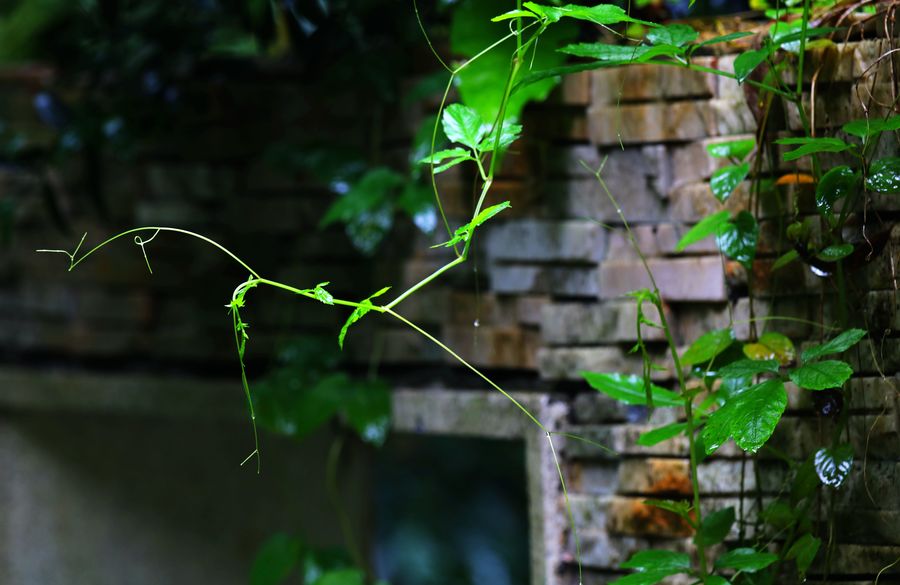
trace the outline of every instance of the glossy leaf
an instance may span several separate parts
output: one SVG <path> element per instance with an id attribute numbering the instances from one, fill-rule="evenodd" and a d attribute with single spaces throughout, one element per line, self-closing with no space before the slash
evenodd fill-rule
<path id="1" fill-rule="evenodd" d="M 673 438 L 684 433 L 687 428 L 687 423 L 681 422 L 663 426 L 641 434 L 637 440 L 637 444 L 643 446 L 652 446 Z"/>
<path id="2" fill-rule="evenodd" d="M 821 390 L 840 387 L 851 377 L 853 370 L 847 363 L 837 360 L 826 360 L 822 361 L 807 363 L 789 374 L 790 379 L 800 387 L 812 390 Z"/>
<path id="3" fill-rule="evenodd" d="M 876 118 L 872 119 L 859 119 L 846 123 L 842 128 L 845 133 L 862 138 L 865 142 L 867 138 L 871 137 L 886 131 L 892 131 L 900 129 L 900 115 L 895 115 L 885 119 Z"/>
<path id="4" fill-rule="evenodd" d="M 804 350 L 801 357 L 804 362 L 812 360 L 825 355 L 841 353 L 857 344 L 867 333 L 864 329 L 852 328 L 841 333 L 825 343 L 811 347 Z"/>
<path id="5" fill-rule="evenodd" d="M 619 65 L 644 62 L 656 56 L 671 54 L 673 49 L 666 47 L 653 47 L 637 45 L 617 45 L 601 43 L 579 43 L 568 45 L 558 50 L 563 53 L 579 57 L 595 59 L 606 65 Z"/>
<path id="6" fill-rule="evenodd" d="M 467 242 L 476 228 L 496 215 L 506 209 L 511 207 L 510 201 L 508 201 L 489 207 L 481 211 L 473 220 L 457 229 L 454 233 L 454 237 L 447 241 L 440 244 L 436 244 L 431 248 L 444 247 L 452 247 L 458 243 Z"/>
<path id="7" fill-rule="evenodd" d="M 745 139 L 722 142 L 718 142 L 707 145 L 706 149 L 710 156 L 717 158 L 724 158 L 731 157 L 741 160 L 749 154 L 754 148 L 756 143 L 755 139 Z"/>
<path id="8" fill-rule="evenodd" d="M 825 217 L 832 221 L 834 204 L 838 201 L 846 198 L 857 190 L 859 186 L 859 174 L 848 166 L 839 166 L 833 168 L 823 175 L 816 188 L 816 205 L 819 212 Z"/>
<path id="9" fill-rule="evenodd" d="M 621 402 L 634 405 L 647 405 L 647 397 L 643 378 L 636 375 L 624 375 L 616 373 L 610 374 L 586 372 L 582 371 L 581 375 L 593 388 Z M 650 384 L 653 406 L 674 407 L 684 406 L 684 401 L 679 395 L 666 389 Z"/>
<path id="10" fill-rule="evenodd" d="M 776 360 L 782 365 L 787 365 L 794 361 L 796 355 L 796 351 L 794 346 L 790 339 L 783 335 L 775 332 L 767 332 L 761 336 L 756 343 L 745 344 L 743 348 L 743 354 L 752 360 Z"/>
<path id="11" fill-rule="evenodd" d="M 634 573 L 609 582 L 609 585 L 655 585 L 671 575 L 676 574 L 666 571 L 647 571 Z"/>
<path id="12" fill-rule="evenodd" d="M 852 254 L 854 250 L 853 244 L 839 244 L 837 245 L 832 245 L 825 248 L 816 254 L 817 258 L 826 262 L 835 262 L 844 258 Z"/>
<path id="13" fill-rule="evenodd" d="M 483 120 L 476 110 L 462 104 L 450 104 L 444 111 L 442 118 L 442 125 L 445 133 L 451 141 L 462 144 L 472 149 L 477 149 L 486 131 Z"/>
<path id="14" fill-rule="evenodd" d="M 388 291 L 391 287 L 384 287 L 366 299 L 360 302 L 360 306 L 356 307 L 343 326 L 339 334 L 339 345 L 342 350 L 343 346 L 343 343 L 350 326 L 351 326 L 373 309 L 374 305 L 371 303 L 371 299 L 375 298 L 382 295 Z"/>
<path id="15" fill-rule="evenodd" d="M 796 540 L 784 557 L 788 560 L 795 560 L 801 580 L 805 580 L 806 573 L 816 556 L 821 545 L 821 540 L 813 536 L 808 532 Z"/>
<path id="16" fill-rule="evenodd" d="M 727 537 L 735 521 L 735 511 L 733 507 L 727 507 L 706 515 L 703 519 L 700 527 L 694 537 L 694 542 L 699 546 L 709 547 L 721 543 Z"/>
<path id="17" fill-rule="evenodd" d="M 886 157 L 874 161 L 870 166 L 868 175 L 866 179 L 866 187 L 870 190 L 882 193 L 896 193 L 900 192 L 900 158 L 896 157 Z"/>
<path id="18" fill-rule="evenodd" d="M 681 357 L 681 361 L 682 365 L 687 366 L 706 363 L 729 347 L 735 340 L 733 329 L 725 329 L 710 331 L 700 337 L 689 347 Z"/>
<path id="19" fill-rule="evenodd" d="M 771 270 L 773 271 L 778 270 L 783 267 L 795 261 L 799 258 L 799 254 L 796 249 L 792 249 L 787 252 L 779 257 L 773 264 Z"/>
<path id="20" fill-rule="evenodd" d="M 787 396 L 783 382 L 779 379 L 771 379 L 760 383 L 732 397 L 720 408 L 711 414 L 701 433 L 707 454 L 712 453 L 731 437 L 742 450 L 755 453 L 762 447 L 772 434 L 787 405 Z"/>
<path id="21" fill-rule="evenodd" d="M 670 45 L 680 47 L 692 42 L 698 38 L 699 34 L 695 29 L 685 24 L 675 23 L 652 29 L 646 36 L 647 41 L 654 45 Z"/>
<path id="22" fill-rule="evenodd" d="M 689 246 L 708 237 L 717 233 L 721 226 L 729 220 L 730 216 L 730 212 L 726 211 L 722 211 L 706 217 L 699 222 L 693 227 L 681 238 L 674 250 L 680 252 Z"/>
<path id="23" fill-rule="evenodd" d="M 562 18 L 571 18 L 590 22 L 601 25 L 610 25 L 624 22 L 644 24 L 655 28 L 659 25 L 630 17 L 623 8 L 612 4 L 601 4 L 590 7 L 575 5 L 571 4 L 559 7 L 539 5 L 533 2 L 527 2 L 522 5 L 552 23 L 558 22 Z"/>
<path id="24" fill-rule="evenodd" d="M 739 165 L 732 165 L 724 167 L 715 171 L 710 180 L 710 185 L 713 193 L 718 200 L 724 203 L 737 187 L 747 176 L 749 172 L 749 163 L 744 163 Z"/>
<path id="25" fill-rule="evenodd" d="M 280 533 L 269 538 L 261 547 L 254 558 L 250 573 L 250 585 L 281 585 L 294 571 L 298 566 L 303 546 L 298 538 L 286 534 Z"/>
<path id="26" fill-rule="evenodd" d="M 757 360 L 744 359 L 733 362 L 721 368 L 717 374 L 722 378 L 738 378 L 749 377 L 765 373 L 777 373 L 779 369 L 779 364 L 775 359 Z"/>
<path id="27" fill-rule="evenodd" d="M 691 560 L 689 554 L 665 550 L 657 550 L 651 549 L 638 552 L 632 556 L 629 560 L 621 564 L 621 568 L 632 569 L 639 571 L 673 571 L 670 574 L 689 571 L 691 568 Z"/>
<path id="28" fill-rule="evenodd" d="M 841 444 L 834 448 L 823 448 L 817 451 L 813 459 L 814 468 L 821 483 L 827 486 L 838 488 L 843 484 L 851 470 L 854 456 L 852 447 L 847 443 Z"/>
<path id="29" fill-rule="evenodd" d="M 787 138 L 776 140 L 775 144 L 794 146 L 799 146 L 799 148 L 785 152 L 783 155 L 783 161 L 792 161 L 813 154 L 823 152 L 841 152 L 853 148 L 853 146 L 837 138 L 829 137 L 805 137 L 801 138 Z"/>
<path id="30" fill-rule="evenodd" d="M 423 158 L 418 162 L 421 164 L 438 164 L 449 158 L 469 157 L 469 151 L 460 147 L 456 147 L 456 148 L 441 150 Z"/>
<path id="31" fill-rule="evenodd" d="M 721 569 L 733 569 L 749 573 L 755 572 L 765 568 L 778 560 L 778 556 L 774 554 L 766 552 L 759 552 L 751 548 L 739 548 L 730 551 L 717 558 L 715 562 L 715 567 Z"/>
<path id="32" fill-rule="evenodd" d="M 716 44 L 733 41 L 750 36 L 753 36 L 754 33 L 745 31 L 743 32 L 736 32 L 711 38 L 696 44 L 697 47 L 701 47 Z"/>
<path id="33" fill-rule="evenodd" d="M 716 239 L 719 249 L 728 257 L 737 261 L 748 270 L 752 270 L 752 266 L 756 253 L 759 229 L 756 219 L 752 214 L 746 211 L 741 211 L 730 221 L 722 225 Z"/>
<path id="34" fill-rule="evenodd" d="M 734 71 L 736 78 L 739 83 L 743 83 L 757 67 L 765 61 L 769 54 L 768 50 L 764 49 L 759 49 L 742 52 L 736 59 L 734 63 Z"/>

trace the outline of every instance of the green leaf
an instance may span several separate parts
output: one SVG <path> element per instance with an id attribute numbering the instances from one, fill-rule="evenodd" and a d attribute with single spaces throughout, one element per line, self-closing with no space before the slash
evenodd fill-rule
<path id="1" fill-rule="evenodd" d="M 729 220 L 730 216 L 730 212 L 726 211 L 721 211 L 703 219 L 687 232 L 679 241 L 675 249 L 677 252 L 681 252 L 687 247 L 712 235 L 717 233 L 721 226 Z"/>
<path id="2" fill-rule="evenodd" d="M 560 7 L 544 6 L 531 2 L 525 2 L 524 7 L 547 19 L 549 23 L 554 23 L 565 17 L 586 21 L 605 26 L 625 22 L 642 24 L 653 27 L 660 26 L 654 23 L 631 18 L 622 7 L 611 4 L 600 4 L 592 7 L 588 7 L 570 4 Z"/>
<path id="3" fill-rule="evenodd" d="M 833 168 L 823 175 L 816 188 L 816 205 L 819 212 L 827 219 L 833 223 L 833 208 L 835 203 L 853 193 L 857 190 L 860 184 L 859 174 L 848 166 L 839 166 Z"/>
<path id="4" fill-rule="evenodd" d="M 759 227 L 755 218 L 752 214 L 746 211 L 740 211 L 734 219 L 722 225 L 716 239 L 719 249 L 728 257 L 737 261 L 750 271 L 755 257 L 759 231 Z"/>
<path id="5" fill-rule="evenodd" d="M 796 249 L 792 249 L 781 256 L 776 260 L 771 269 L 773 271 L 777 270 L 791 263 L 799 258 L 799 254 Z"/>
<path id="6" fill-rule="evenodd" d="M 582 371 L 581 375 L 588 382 L 590 386 L 618 401 L 634 405 L 647 405 L 647 396 L 643 378 L 636 375 L 624 375 L 616 373 L 607 374 Z M 650 388 L 654 406 L 672 407 L 680 407 L 685 403 L 678 394 L 652 384 Z"/>
<path id="7" fill-rule="evenodd" d="M 822 344 L 807 348 L 802 354 L 802 360 L 806 362 L 825 355 L 841 353 L 857 344 L 867 333 L 864 329 L 853 328 L 845 331 L 828 341 Z"/>
<path id="8" fill-rule="evenodd" d="M 345 414 L 349 426 L 354 429 L 363 441 L 376 446 L 382 446 L 387 438 L 390 426 L 391 414 L 391 398 L 389 385 L 380 379 L 369 381 L 356 381 L 345 391 L 341 406 Z"/>
<path id="9" fill-rule="evenodd" d="M 421 164 L 439 164 L 449 158 L 471 158 L 468 150 L 456 146 L 456 148 L 441 150 L 423 158 L 418 162 Z"/>
<path id="10" fill-rule="evenodd" d="M 825 248 L 815 255 L 816 257 L 826 262 L 835 262 L 844 258 L 853 253 L 854 248 L 853 244 L 846 244 L 832 245 Z"/>
<path id="11" fill-rule="evenodd" d="M 696 44 L 696 47 L 701 47 L 720 43 L 729 42 L 750 36 L 753 36 L 754 33 L 748 32 L 737 32 L 711 38 Z"/>
<path id="12" fill-rule="evenodd" d="M 621 564 L 621 568 L 632 569 L 639 571 L 673 571 L 669 574 L 691 571 L 691 562 L 689 554 L 665 550 L 659 550 L 651 549 L 638 552 L 631 557 L 627 562 Z"/>
<path id="13" fill-rule="evenodd" d="M 687 428 L 687 423 L 674 423 L 657 428 L 640 435 L 636 444 L 643 446 L 652 446 L 664 441 L 668 440 L 683 433 Z"/>
<path id="14" fill-rule="evenodd" d="M 859 119 L 846 123 L 842 128 L 845 133 L 862 138 L 864 142 L 870 137 L 877 135 L 885 131 L 892 131 L 900 129 L 900 115 L 895 115 L 885 119 Z"/>
<path id="15" fill-rule="evenodd" d="M 299 563 L 303 545 L 298 538 L 286 534 L 280 533 L 271 537 L 262 545 L 254 558 L 250 573 L 250 585 L 280 585 L 293 573 Z"/>
<path id="16" fill-rule="evenodd" d="M 731 529 L 735 521 L 735 511 L 733 507 L 726 507 L 704 517 L 700 527 L 694 537 L 695 545 L 708 547 L 715 545 L 724 541 Z"/>
<path id="17" fill-rule="evenodd" d="M 822 448 L 815 453 L 813 460 L 814 467 L 817 475 L 822 484 L 839 489 L 851 471 L 854 456 L 852 446 L 848 444 L 844 443 L 834 448 Z"/>
<path id="18" fill-rule="evenodd" d="M 756 143 L 755 139 L 745 139 L 722 142 L 718 142 L 707 145 L 706 149 L 710 156 L 717 158 L 723 158 L 732 157 L 741 160 L 749 154 L 754 148 Z"/>
<path id="19" fill-rule="evenodd" d="M 800 144 L 799 148 L 783 153 L 783 161 L 793 161 L 805 156 L 821 152 L 841 152 L 853 148 L 853 146 L 837 138 L 829 137 L 818 137 L 816 138 L 806 137 L 800 138 L 787 138 L 776 140 L 775 144 L 794 146 Z"/>
<path id="20" fill-rule="evenodd" d="M 710 185 L 714 195 L 719 201 L 724 203 L 737 187 L 747 176 L 749 172 L 749 163 L 745 163 L 738 165 L 732 165 L 724 167 L 715 171 L 712 176 L 710 181 Z"/>
<path id="21" fill-rule="evenodd" d="M 595 59 L 603 63 L 591 67 L 618 65 L 643 62 L 661 54 L 671 54 L 671 49 L 663 47 L 652 47 L 637 45 L 618 45 L 599 43 L 578 43 L 568 45 L 560 49 L 559 52 L 579 57 Z"/>
<path id="22" fill-rule="evenodd" d="M 896 193 L 900 192 L 900 158 L 896 157 L 886 157 L 874 161 L 870 166 L 868 175 L 866 179 L 866 184 L 867 188 L 873 191 L 881 193 Z"/>
<path id="23" fill-rule="evenodd" d="M 769 33 L 774 45 L 790 52 L 799 53 L 800 47 L 800 41 L 804 33 L 802 29 L 803 23 L 801 19 L 790 22 L 776 21 L 771 27 Z M 809 27 L 808 24 L 805 34 L 807 39 L 819 37 L 835 32 L 838 28 L 828 27 Z"/>
<path id="24" fill-rule="evenodd" d="M 342 350 L 343 346 L 343 343 L 349 328 L 351 326 L 373 309 L 375 308 L 370 299 L 372 299 L 382 295 L 388 291 L 391 287 L 384 287 L 366 299 L 360 302 L 360 306 L 356 307 L 343 326 L 339 334 L 339 345 Z"/>
<path id="25" fill-rule="evenodd" d="M 609 585 L 653 585 L 674 574 L 666 571 L 651 571 L 647 572 L 639 572 L 624 576 L 609 583 Z"/>
<path id="26" fill-rule="evenodd" d="M 525 10 L 510 10 L 510 11 L 494 17 L 490 20 L 493 22 L 498 22 L 511 19 L 518 18 L 530 18 L 534 19 L 539 17 L 535 13 Z"/>
<path id="27" fill-rule="evenodd" d="M 701 433 L 705 444 L 706 453 L 710 454 L 720 447 L 730 436 L 741 449 L 750 452 L 756 452 L 762 447 L 772 434 L 787 405 L 787 396 L 783 382 L 779 379 L 770 379 L 751 387 L 727 400 L 726 404 L 711 414 Z"/>
<path id="28" fill-rule="evenodd" d="M 365 580 L 364 575 L 359 569 L 340 569 L 327 572 L 323 574 L 310 585 L 365 585 Z"/>
<path id="29" fill-rule="evenodd" d="M 514 141 L 518 139 L 523 129 L 521 125 L 515 123 L 510 118 L 504 121 L 500 134 L 499 147 L 504 149 L 511 145 Z M 490 133 L 490 124 L 487 130 L 487 134 L 479 146 L 480 152 L 490 152 L 494 149 L 496 133 Z"/>
<path id="30" fill-rule="evenodd" d="M 696 30 L 689 26 L 684 24 L 676 23 L 655 28 L 647 34 L 646 38 L 652 45 L 668 45 L 680 47 L 692 42 L 698 38 L 699 34 Z"/>
<path id="31" fill-rule="evenodd" d="M 450 104 L 444 111 L 442 118 L 442 125 L 445 133 L 451 141 L 462 144 L 476 151 L 486 132 L 482 118 L 476 110 L 462 104 Z"/>
<path id="32" fill-rule="evenodd" d="M 729 581 L 723 577 L 716 575 L 709 575 L 703 580 L 703 585 L 732 585 L 730 581 Z"/>
<path id="33" fill-rule="evenodd" d="M 734 72 L 738 83 L 743 83 L 757 67 L 765 61 L 769 54 L 768 50 L 764 49 L 759 49 L 742 52 L 736 59 L 734 63 Z"/>
<path id="34" fill-rule="evenodd" d="M 655 499 L 647 499 L 642 502 L 646 505 L 653 506 L 673 513 L 685 519 L 690 523 L 692 522 L 690 515 L 692 508 L 691 504 L 686 501 L 663 500 Z"/>
<path id="35" fill-rule="evenodd" d="M 794 361 L 796 355 L 794 346 L 790 339 L 783 335 L 775 332 L 767 332 L 761 336 L 756 343 L 745 344 L 743 348 L 743 354 L 752 360 L 777 360 L 782 366 L 787 365 Z"/>
<path id="36" fill-rule="evenodd" d="M 716 559 L 715 563 L 715 567 L 721 569 L 733 569 L 749 573 L 752 573 L 765 568 L 778 560 L 778 556 L 774 554 L 766 552 L 759 552 L 751 548 L 738 548 L 728 552 Z"/>
<path id="37" fill-rule="evenodd" d="M 729 347 L 733 343 L 735 339 L 733 330 L 729 328 L 718 330 L 710 331 L 700 337 L 689 347 L 681 357 L 681 361 L 682 365 L 688 366 L 696 364 L 705 364 Z"/>
<path id="38" fill-rule="evenodd" d="M 502 211 L 511 207 L 510 201 L 505 202 L 489 207 L 481 211 L 473 220 L 457 229 L 454 233 L 454 237 L 446 242 L 432 246 L 432 248 L 443 247 L 451 247 L 461 242 L 467 242 L 476 228 Z"/>
<path id="39" fill-rule="evenodd" d="M 785 557 L 788 561 L 795 559 L 797 567 L 801 580 L 805 580 L 806 573 L 816 556 L 821 545 L 821 540 L 813 536 L 808 532 L 796 540 L 787 553 Z"/>
<path id="40" fill-rule="evenodd" d="M 312 291 L 316 299 L 322 303 L 328 305 L 333 305 L 334 301 L 333 297 L 324 287 L 330 284 L 328 281 L 317 284 Z"/>
<path id="41" fill-rule="evenodd" d="M 779 369 L 779 363 L 775 360 L 755 360 L 746 359 L 736 361 L 721 368 L 717 374 L 722 378 L 740 378 L 749 377 L 765 373 L 777 373 Z"/>
<path id="42" fill-rule="evenodd" d="M 849 364 L 838 360 L 823 360 L 825 361 L 807 363 L 789 374 L 791 381 L 803 388 L 814 390 L 821 390 L 840 387 L 853 375 L 853 370 Z"/>

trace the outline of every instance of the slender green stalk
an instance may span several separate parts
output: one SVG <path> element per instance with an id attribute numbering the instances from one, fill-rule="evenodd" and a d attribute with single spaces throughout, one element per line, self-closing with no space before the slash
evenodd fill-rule
<path id="1" fill-rule="evenodd" d="M 344 443 L 344 437 L 339 434 L 333 441 L 329 450 L 326 463 L 326 489 L 332 505 L 337 515 L 342 536 L 353 560 L 357 567 L 362 568 L 366 566 L 366 562 L 356 539 L 349 515 L 342 501 L 338 480 L 339 463 Z"/>

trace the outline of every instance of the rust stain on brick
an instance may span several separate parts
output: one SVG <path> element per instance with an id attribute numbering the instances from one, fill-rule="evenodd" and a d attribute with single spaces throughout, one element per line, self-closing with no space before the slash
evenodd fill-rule
<path id="1" fill-rule="evenodd" d="M 641 501 L 633 501 L 623 515 L 617 518 L 616 526 L 610 527 L 612 531 L 633 535 L 646 535 L 670 537 L 685 537 L 692 534 L 692 529 L 686 521 L 674 513 L 652 506 L 645 504 Z"/>
<path id="2" fill-rule="evenodd" d="M 677 460 L 651 460 L 649 463 L 651 480 L 647 490 L 651 494 L 656 496 L 665 495 L 682 495 L 686 496 L 692 494 L 692 485 L 688 472 L 688 468 L 685 461 Z"/>

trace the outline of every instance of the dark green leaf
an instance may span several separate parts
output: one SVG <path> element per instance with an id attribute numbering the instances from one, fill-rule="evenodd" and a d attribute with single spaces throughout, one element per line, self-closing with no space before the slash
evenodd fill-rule
<path id="1" fill-rule="evenodd" d="M 799 467 L 797 467 L 791 487 L 790 499 L 791 503 L 794 507 L 804 499 L 814 496 L 819 485 L 820 481 L 817 476 L 814 464 L 814 453 L 813 456 L 807 457 Z"/>
<path id="2" fill-rule="evenodd" d="M 756 343 L 745 344 L 743 348 L 743 353 L 752 360 L 776 360 L 782 365 L 789 365 L 795 358 L 795 349 L 793 344 L 790 339 L 783 335 L 775 332 L 767 332 L 761 336 Z"/>
<path id="3" fill-rule="evenodd" d="M 807 363 L 789 374 L 791 381 L 803 388 L 814 390 L 821 390 L 840 387 L 849 379 L 854 370 L 847 363 L 837 360 L 823 360 L 825 361 Z"/>
<path id="4" fill-rule="evenodd" d="M 768 50 L 763 49 L 742 52 L 736 59 L 734 63 L 734 71 L 736 78 L 739 83 L 743 83 L 758 66 L 765 61 L 769 54 Z"/>
<path id="5" fill-rule="evenodd" d="M 753 36 L 754 33 L 748 32 L 737 32 L 711 38 L 701 42 L 695 46 L 700 47 L 732 41 L 749 36 Z"/>
<path id="6" fill-rule="evenodd" d="M 735 341 L 734 332 L 730 329 L 722 329 L 708 332 L 696 340 L 681 357 L 681 361 L 682 365 L 688 366 L 696 364 L 705 364 L 729 347 Z"/>
<path id="7" fill-rule="evenodd" d="M 756 253 L 759 229 L 756 219 L 752 214 L 746 211 L 741 211 L 729 222 L 722 225 L 716 239 L 719 249 L 728 257 L 737 261 L 749 271 L 752 270 L 752 266 Z"/>
<path id="8" fill-rule="evenodd" d="M 720 202 L 724 202 L 747 176 L 749 172 L 749 163 L 744 163 L 739 165 L 732 165 L 724 167 L 715 171 L 712 176 L 710 181 L 710 185 L 714 195 Z"/>
<path id="9" fill-rule="evenodd" d="M 595 389 L 607 395 L 616 400 L 633 405 L 647 405 L 646 391 L 643 378 L 636 375 L 628 376 L 616 373 L 610 374 L 586 372 L 581 372 L 582 377 Z M 684 402 L 678 394 L 652 384 L 650 386 L 654 406 L 673 407 L 683 406 Z"/>
<path id="10" fill-rule="evenodd" d="M 656 550 L 652 549 L 638 552 L 631 557 L 627 562 L 621 564 L 621 568 L 632 569 L 639 571 L 671 571 L 671 574 L 690 571 L 691 567 L 691 562 L 689 554 L 665 550 Z"/>
<path id="11" fill-rule="evenodd" d="M 813 461 L 816 473 L 820 480 L 824 485 L 836 488 L 840 487 L 846 479 L 851 470 L 854 456 L 852 447 L 847 443 L 841 444 L 834 448 L 823 448 L 816 452 Z"/>
<path id="12" fill-rule="evenodd" d="M 687 428 L 687 423 L 672 423 L 641 434 L 637 440 L 637 444 L 643 446 L 652 446 L 684 433 Z"/>
<path id="13" fill-rule="evenodd" d="M 342 393 L 344 397 L 341 403 L 348 423 L 357 433 L 363 441 L 380 447 L 387 438 L 390 425 L 391 413 L 391 398 L 389 386 L 383 381 L 379 380 L 365 381 L 356 381 Z"/>
<path id="14" fill-rule="evenodd" d="M 733 507 L 728 507 L 706 515 L 703 519 L 700 527 L 694 537 L 694 542 L 699 546 L 709 547 L 721 543 L 727 537 L 735 521 L 735 511 Z"/>
<path id="15" fill-rule="evenodd" d="M 876 160 L 871 164 L 868 175 L 866 179 L 866 187 L 871 190 L 882 193 L 896 193 L 900 192 L 900 158 L 896 157 L 887 157 Z"/>
<path id="16" fill-rule="evenodd" d="M 340 569 L 327 572 L 323 574 L 315 581 L 311 585 L 365 585 L 364 573 L 357 569 Z"/>
<path id="17" fill-rule="evenodd" d="M 740 378 L 753 376 L 765 373 L 777 373 L 779 369 L 779 363 L 775 360 L 752 360 L 746 359 L 737 361 L 727 365 L 720 369 L 718 373 L 721 378 Z"/>
<path id="18" fill-rule="evenodd" d="M 787 553 L 785 558 L 788 560 L 796 559 L 796 564 L 801 580 L 805 580 L 806 572 L 818 553 L 822 541 L 808 533 L 806 533 L 795 541 Z"/>
<path id="19" fill-rule="evenodd" d="M 895 115 L 885 119 L 859 119 L 846 123 L 842 128 L 845 133 L 852 135 L 865 139 L 885 131 L 892 131 L 900 129 L 900 115 Z"/>
<path id="20" fill-rule="evenodd" d="M 709 575 L 703 580 L 703 585 L 731 585 L 731 582 L 723 577 L 716 575 Z"/>
<path id="21" fill-rule="evenodd" d="M 832 339 L 822 344 L 807 348 L 803 352 L 801 357 L 804 362 L 812 360 L 825 355 L 841 353 L 857 344 L 867 334 L 866 330 L 855 328 L 843 332 Z"/>
<path id="22" fill-rule="evenodd" d="M 339 334 L 339 345 L 342 350 L 343 347 L 343 343 L 350 325 L 351 326 L 373 309 L 374 305 L 371 303 L 371 299 L 375 298 L 382 295 L 388 291 L 391 287 L 385 287 L 366 299 L 360 302 L 360 306 L 356 307 L 343 326 Z"/>
<path id="23" fill-rule="evenodd" d="M 252 565 L 250 575 L 250 585 L 280 585 L 288 578 L 298 565 L 303 545 L 299 539 L 286 534 L 279 533 L 269 538 L 258 551 Z"/>
<path id="24" fill-rule="evenodd" d="M 796 160 L 804 156 L 821 152 L 841 152 L 853 148 L 853 146 L 837 138 L 829 137 L 819 137 L 815 138 L 806 137 L 802 138 L 787 138 L 776 140 L 775 144 L 794 146 L 799 145 L 801 146 L 794 150 L 783 153 L 783 161 L 789 161 Z"/>
<path id="25" fill-rule="evenodd" d="M 678 243 L 675 249 L 679 252 L 683 251 L 685 248 L 718 232 L 721 226 L 729 220 L 731 214 L 727 211 L 721 211 L 703 219 L 687 232 Z"/>
<path id="26" fill-rule="evenodd" d="M 696 30 L 689 26 L 684 24 L 676 23 L 652 29 L 645 38 L 653 45 L 669 45 L 681 47 L 697 39 L 699 34 Z"/>
<path id="27" fill-rule="evenodd" d="M 442 118 L 442 125 L 445 133 L 451 141 L 462 144 L 472 149 L 477 149 L 486 131 L 481 117 L 476 110 L 462 104 L 450 104 L 444 111 Z"/>
<path id="28" fill-rule="evenodd" d="M 399 188 L 406 182 L 406 178 L 393 170 L 382 167 L 377 167 L 370 170 L 355 183 L 348 192 L 340 196 L 323 217 L 320 222 L 320 227 L 325 227 L 338 222 L 350 222 L 362 215 L 376 211 L 388 201 L 392 192 Z"/>
<path id="29" fill-rule="evenodd" d="M 859 174 L 848 166 L 838 166 L 828 171 L 819 182 L 816 189 L 816 205 L 819 212 L 833 223 L 833 208 L 835 203 L 853 193 L 859 188 L 860 182 Z"/>
<path id="30" fill-rule="evenodd" d="M 766 552 L 759 552 L 751 548 L 738 548 L 728 552 L 716 559 L 715 563 L 715 567 L 721 569 L 734 569 L 749 573 L 755 572 L 765 568 L 778 560 L 778 556 L 774 554 Z"/>
<path id="31" fill-rule="evenodd" d="M 778 258 L 773 265 L 771 269 L 773 271 L 777 270 L 791 263 L 799 258 L 799 254 L 796 249 L 792 249 L 787 252 Z"/>
<path id="32" fill-rule="evenodd" d="M 838 245 L 832 245 L 827 247 L 816 254 L 816 257 L 826 262 L 835 262 L 844 258 L 852 254 L 854 247 L 852 244 L 840 244 Z"/>
<path id="33" fill-rule="evenodd" d="M 631 574 L 609 582 L 609 585 L 654 585 L 665 579 L 665 578 L 674 574 L 666 571 L 651 571 L 649 572 L 639 572 Z"/>
<path id="34" fill-rule="evenodd" d="M 736 443 L 744 451 L 755 452 L 769 439 L 786 407 L 787 397 L 783 382 L 779 379 L 770 379 L 753 386 L 729 399 L 726 404 L 711 414 L 701 433 L 706 447 L 706 453 L 710 454 L 720 447 L 730 436 Z"/>
<path id="35" fill-rule="evenodd" d="M 706 148 L 711 157 L 722 158 L 732 157 L 741 160 L 745 157 L 752 151 L 756 143 L 754 138 L 737 140 L 708 144 Z"/>

